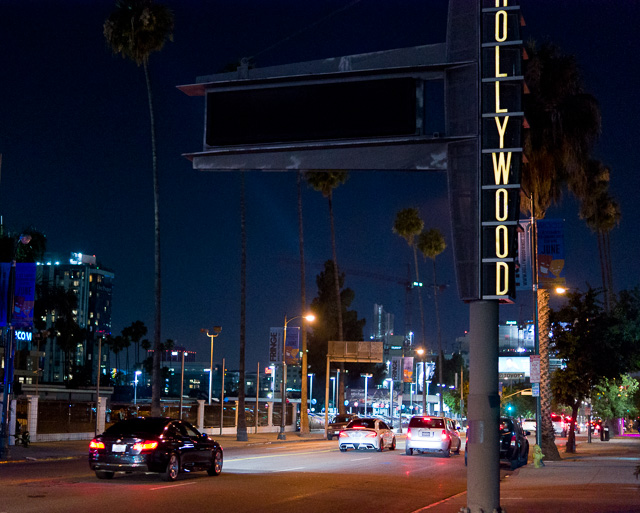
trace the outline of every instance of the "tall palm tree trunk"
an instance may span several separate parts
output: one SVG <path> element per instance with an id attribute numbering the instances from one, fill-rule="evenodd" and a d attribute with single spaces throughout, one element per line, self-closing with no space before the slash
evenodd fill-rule
<path id="1" fill-rule="evenodd" d="M 427 353 L 426 340 L 426 334 L 424 314 L 423 300 L 422 295 L 422 287 L 418 285 L 419 310 L 420 308 L 421 326 L 422 345 L 425 350 L 425 358 Z M 416 282 L 420 283 L 418 263 L 417 254 L 417 249 L 415 243 L 412 246 L 413 249 L 416 278 Z"/>
<path id="2" fill-rule="evenodd" d="M 342 312 L 340 290 L 337 257 L 334 218 L 332 203 L 332 191 L 328 196 L 329 213 L 330 217 L 331 238 L 334 274 L 334 283 L 336 299 L 338 330 L 338 340 L 343 342 L 344 338 Z M 343 414 L 345 411 L 344 401 L 345 393 L 345 385 L 344 381 L 345 373 L 344 363 L 340 362 L 340 374 L 338 400 L 339 413 Z"/>
<path id="3" fill-rule="evenodd" d="M 238 412 L 237 433 L 237 441 L 248 441 L 246 421 L 245 402 L 245 359 L 246 337 L 246 235 L 246 213 L 245 190 L 245 174 L 243 170 L 241 173 L 241 297 L 240 320 L 240 339 L 239 372 L 238 397 L 237 414 Z"/>
<path id="4" fill-rule="evenodd" d="M 154 228 L 155 282 L 155 310 L 154 333 L 154 344 L 151 412 L 152 416 L 161 416 L 160 396 L 162 388 L 162 381 L 160 360 L 161 332 L 161 302 L 162 298 L 161 283 L 160 221 L 159 204 L 159 181 L 157 165 L 157 153 L 152 88 L 147 62 L 145 60 L 143 64 L 148 95 L 148 103 L 150 115 L 150 123 L 152 158 L 152 165 L 154 200 Z"/>
<path id="5" fill-rule="evenodd" d="M 559 452 L 555 443 L 555 437 L 551 417 L 551 394 L 549 360 L 550 341 L 549 334 L 550 329 L 549 314 L 549 291 L 545 289 L 539 289 L 537 294 L 538 304 L 538 319 L 539 341 L 540 363 L 540 392 L 541 414 L 540 422 L 542 451 L 546 459 L 552 461 L 556 461 L 561 459 Z"/>
<path id="6" fill-rule="evenodd" d="M 443 377 L 443 358 L 441 334 L 441 330 L 439 312 L 438 291 L 436 273 L 436 262 L 434 257 L 433 262 L 433 272 L 434 296 L 436 319 L 437 328 L 438 348 L 438 370 L 439 368 L 438 376 L 439 382 L 442 386 L 444 384 Z M 439 407 L 440 415 L 444 415 L 443 402 L 444 390 L 441 386 L 439 397 Z"/>
<path id="7" fill-rule="evenodd" d="M 308 378 L 307 372 L 308 368 L 307 357 L 307 336 L 306 327 L 303 320 L 301 331 L 301 349 L 302 353 L 301 364 L 302 369 L 301 396 L 301 417 L 300 428 L 301 434 L 309 434 L 310 430 L 308 416 L 308 388 L 307 384 Z M 304 252 L 303 221 L 302 198 L 302 171 L 299 170 L 297 174 L 298 212 L 299 232 L 300 269 L 301 277 L 301 311 L 304 315 L 306 311 L 306 282 Z"/>
<path id="8" fill-rule="evenodd" d="M 608 297 L 609 299 L 608 290 L 607 270 L 606 253 L 605 246 L 604 233 L 600 231 L 596 232 L 601 272 L 602 285 L 604 294 L 603 295 L 605 311 L 609 311 Z"/>

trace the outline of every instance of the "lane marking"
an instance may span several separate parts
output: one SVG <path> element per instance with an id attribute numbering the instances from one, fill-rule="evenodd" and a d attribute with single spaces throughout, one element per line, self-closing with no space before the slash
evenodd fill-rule
<path id="1" fill-rule="evenodd" d="M 316 454 L 324 452 L 335 452 L 335 450 L 324 450 L 320 451 L 313 451 L 298 453 L 274 454 L 268 455 L 256 456 L 241 458 L 225 458 L 224 462 L 227 463 L 232 462 L 253 460 L 256 459 L 262 459 L 282 457 L 289 457 L 293 454 L 295 455 Z"/>
<path id="2" fill-rule="evenodd" d="M 160 490 L 164 489 L 177 487 L 191 485 L 196 484 L 195 480 L 194 482 L 189 482 L 179 483 L 157 487 L 150 488 L 151 491 Z"/>
<path id="3" fill-rule="evenodd" d="M 291 471 L 300 470 L 305 468 L 307 467 L 296 467 L 292 468 L 277 470 L 273 470 L 270 472 L 274 473 L 283 472 L 287 472 Z"/>
<path id="4" fill-rule="evenodd" d="M 428 510 L 447 502 L 452 499 L 454 499 L 464 495 L 468 492 L 466 490 L 464 491 L 459 493 L 431 504 L 420 509 L 416 510 L 410 513 L 420 513 Z"/>

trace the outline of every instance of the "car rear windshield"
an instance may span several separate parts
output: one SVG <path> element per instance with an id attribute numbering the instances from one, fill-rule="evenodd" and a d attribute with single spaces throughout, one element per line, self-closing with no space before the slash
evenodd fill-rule
<path id="1" fill-rule="evenodd" d="M 375 429 L 375 420 L 373 419 L 358 419 L 350 422 L 347 427 L 350 428 L 359 427 L 371 429 Z"/>
<path id="2" fill-rule="evenodd" d="M 168 423 L 168 419 L 153 418 L 155 419 L 139 418 L 122 420 L 111 426 L 105 431 L 105 435 L 112 436 L 148 434 L 158 435 L 162 433 L 165 427 Z"/>
<path id="3" fill-rule="evenodd" d="M 413 417 L 410 421 L 409 427 L 430 428 L 444 428 L 444 420 L 441 418 L 419 417 Z"/>

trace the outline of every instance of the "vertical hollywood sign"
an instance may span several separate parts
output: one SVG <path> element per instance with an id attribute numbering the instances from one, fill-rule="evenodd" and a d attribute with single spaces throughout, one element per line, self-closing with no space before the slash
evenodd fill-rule
<path id="1" fill-rule="evenodd" d="M 481 175 L 481 237 L 482 257 L 481 270 L 483 299 L 497 299 L 508 303 L 515 298 L 515 261 L 517 245 L 517 228 L 519 213 L 520 172 L 522 156 L 521 133 L 523 117 L 521 106 L 522 83 L 523 79 L 521 69 L 522 43 L 519 32 L 520 22 L 519 5 L 509 5 L 509 0 L 482 0 L 482 39 L 480 65 L 482 82 Z"/>

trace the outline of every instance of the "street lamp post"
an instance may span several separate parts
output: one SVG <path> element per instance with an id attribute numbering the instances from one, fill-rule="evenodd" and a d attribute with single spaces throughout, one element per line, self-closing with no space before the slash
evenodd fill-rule
<path id="1" fill-rule="evenodd" d="M 389 378 L 385 379 L 385 380 L 389 385 L 390 390 L 389 397 L 389 416 L 391 420 L 391 428 L 393 429 L 394 416 L 393 403 L 393 379 Z"/>
<path id="2" fill-rule="evenodd" d="M 364 398 L 364 415 L 366 418 L 367 410 L 367 401 L 368 383 L 368 379 L 372 377 L 373 375 L 369 373 L 363 373 L 362 372 L 361 377 L 363 377 L 365 381 L 364 383 L 365 387 Z"/>
<path id="3" fill-rule="evenodd" d="M 313 390 L 313 379 L 314 373 L 309 373 L 310 380 L 309 395 L 309 402 L 312 406 L 313 404 L 312 392 Z"/>
<path id="4" fill-rule="evenodd" d="M 212 335 L 208 329 L 201 329 L 201 332 L 206 334 L 211 340 L 210 363 L 209 383 L 208 398 L 208 404 L 211 405 L 212 397 L 212 386 L 213 364 L 213 350 L 214 338 L 218 336 L 222 330 L 222 326 L 214 326 Z"/>
<path id="5" fill-rule="evenodd" d="M 336 377 L 334 376 L 329 379 L 332 381 L 333 405 L 334 410 L 336 407 Z M 325 405 L 325 408 L 328 408 L 328 405 Z"/>
<path id="6" fill-rule="evenodd" d="M 142 371 L 138 370 L 135 371 L 134 384 L 134 405 L 137 405 L 137 390 L 138 378 L 142 373 Z"/>
<path id="7" fill-rule="evenodd" d="M 426 352 L 424 348 L 417 348 L 416 352 L 422 359 L 423 380 L 422 387 L 422 406 L 423 414 L 427 414 L 427 389 L 426 385 L 427 377 L 427 371 L 426 360 L 425 356 Z"/>
<path id="8" fill-rule="evenodd" d="M 286 414 L 286 371 L 287 373 L 286 364 L 286 340 L 288 323 L 298 318 L 302 318 L 310 322 L 312 322 L 316 317 L 312 314 L 308 314 L 304 316 L 297 316 L 289 319 L 288 320 L 286 314 L 284 320 L 283 342 L 282 351 L 282 378 L 281 399 L 282 403 L 281 420 L 281 424 L 280 431 L 277 438 L 279 440 L 286 440 L 285 430 Z"/>

